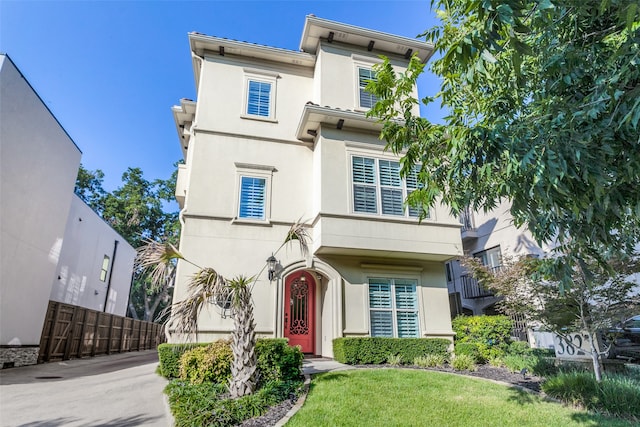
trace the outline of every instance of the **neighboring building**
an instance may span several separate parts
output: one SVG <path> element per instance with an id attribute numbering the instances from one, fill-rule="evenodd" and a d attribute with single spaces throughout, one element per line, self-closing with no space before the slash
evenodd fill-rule
<path id="1" fill-rule="evenodd" d="M 183 222 L 180 249 L 187 259 L 201 266 L 212 266 L 225 277 L 256 274 L 264 268 L 266 259 L 278 248 L 291 224 L 304 218 L 313 241 L 309 256 L 303 257 L 295 247 L 279 252 L 277 273 L 271 282 L 263 269 L 253 290 L 258 335 L 289 338 L 291 344 L 300 344 L 304 352 L 332 357 L 332 339 L 347 336 L 452 337 L 444 262 L 462 254 L 459 220 L 449 215 L 447 207 L 437 206 L 421 224 L 414 211 L 403 206 L 406 195 L 418 187 L 415 178 L 400 180 L 398 157 L 384 150 L 385 142 L 379 140 L 381 125 L 364 116 L 376 99 L 364 89 L 381 54 L 388 56 L 397 71 L 404 71 L 413 52 L 425 63 L 432 54 L 432 46 L 424 42 L 307 16 L 299 52 L 191 33 L 189 37 L 197 91 L 197 102 L 184 99 L 172 109 L 185 161 L 179 169 L 176 192 Z M 200 316 L 198 327 L 200 342 L 228 336 L 234 327 L 231 319 L 223 317 L 213 305 Z M 173 302 L 183 298 L 194 267 L 180 262 Z"/>
<path id="2" fill-rule="evenodd" d="M 517 228 L 513 223 L 513 219 L 509 211 L 511 206 L 508 202 L 504 202 L 489 212 L 474 212 L 467 210 L 461 216 L 462 230 L 461 234 L 464 254 L 480 259 L 484 265 L 496 271 L 501 268 L 503 257 L 516 258 L 522 256 L 542 256 L 549 252 L 550 248 L 546 247 L 542 248 L 537 244 L 529 231 L 525 228 Z M 450 296 L 450 306 L 452 317 L 460 314 L 473 315 L 486 315 L 500 314 L 496 309 L 496 303 L 500 300 L 462 268 L 459 260 L 453 260 L 446 263 L 447 280 Z M 513 319 L 517 322 L 513 333 L 519 338 L 526 339 L 526 325 L 518 319 Z"/>
<path id="3" fill-rule="evenodd" d="M 59 259 L 51 290 L 50 299 L 56 301 L 122 316 L 126 316 L 134 262 L 137 251 L 94 212 L 84 201 L 74 194 L 72 200 Z"/>
<path id="4" fill-rule="evenodd" d="M 52 281 L 58 282 L 58 287 L 71 285 L 69 280 L 78 278 L 80 284 L 72 303 L 92 308 L 104 306 L 104 290 L 91 284 L 91 279 L 79 279 L 95 268 L 102 267 L 104 239 L 109 239 L 111 247 L 106 253 L 112 255 L 114 232 L 103 222 L 97 223 L 96 218 L 83 211 L 82 217 L 87 219 L 87 233 L 80 235 L 78 227 L 70 227 L 78 210 L 83 210 L 73 193 L 81 155 L 79 149 L 8 56 L 0 55 L 0 304 L 0 367 L 33 364 L 37 361 L 41 335 L 50 297 L 56 298 L 57 290 L 52 288 Z M 131 278 L 130 251 L 124 249 L 118 252 L 119 260 L 128 272 L 120 271 L 112 278 L 112 289 L 119 292 L 114 308 L 119 311 L 122 298 L 126 306 Z M 102 291 L 102 303 L 94 304 L 85 293 L 93 293 Z M 66 294 L 61 300 L 67 301 Z"/>

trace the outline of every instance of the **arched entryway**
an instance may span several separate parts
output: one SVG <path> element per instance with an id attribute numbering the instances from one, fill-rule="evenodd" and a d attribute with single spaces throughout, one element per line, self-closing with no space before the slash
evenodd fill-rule
<path id="1" fill-rule="evenodd" d="M 315 346 L 315 291 L 316 285 L 314 277 L 308 272 L 304 271 L 298 271 L 288 275 L 285 281 L 284 300 L 283 336 L 289 339 L 289 345 L 295 346 L 299 345 L 304 353 L 314 354 Z"/>

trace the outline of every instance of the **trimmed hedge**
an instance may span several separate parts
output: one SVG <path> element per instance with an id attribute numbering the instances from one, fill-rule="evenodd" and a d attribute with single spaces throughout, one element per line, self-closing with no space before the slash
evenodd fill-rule
<path id="1" fill-rule="evenodd" d="M 180 358 L 185 352 L 198 347 L 206 347 L 210 343 L 194 343 L 172 344 L 164 343 L 159 345 L 157 349 L 159 360 L 159 373 L 164 377 L 169 379 L 180 378 Z"/>
<path id="2" fill-rule="evenodd" d="M 290 347 L 286 338 L 268 339 L 258 339 L 256 343 L 256 353 L 261 384 L 273 381 L 291 381 L 298 380 L 301 374 L 302 363 L 304 355 L 298 347 Z M 180 361 L 183 354 L 197 347 L 208 347 L 211 343 L 200 343 L 198 344 L 161 344 L 158 348 L 158 352 L 160 364 L 159 373 L 168 379 L 181 378 Z M 194 377 L 201 378 L 208 378 L 208 372 L 200 372 Z M 190 378 L 192 374 L 185 372 L 184 378 Z M 198 369 L 198 364 L 194 364 L 193 368 Z"/>
<path id="3" fill-rule="evenodd" d="M 333 339 L 333 346 L 334 359 L 339 362 L 352 365 L 359 364 L 385 364 L 390 356 L 400 356 L 402 364 L 411 364 L 418 357 L 422 357 L 431 354 L 438 354 L 444 357 L 448 356 L 448 349 L 451 344 L 449 340 L 442 338 L 393 338 L 371 337 L 349 337 Z"/>

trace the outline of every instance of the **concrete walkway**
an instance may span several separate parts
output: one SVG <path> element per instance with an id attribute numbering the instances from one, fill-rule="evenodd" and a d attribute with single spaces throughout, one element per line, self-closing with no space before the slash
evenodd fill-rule
<path id="1" fill-rule="evenodd" d="M 17 427 L 98 426 L 105 427 L 144 426 L 168 426 L 169 422 L 162 393 L 167 381 L 155 373 L 158 362 L 157 351 L 151 350 L 105 356 L 0 370 L 0 426 Z"/>
<path id="2" fill-rule="evenodd" d="M 335 360 L 326 358 L 310 358 L 308 359 L 304 359 L 303 364 L 303 373 L 307 375 L 312 375 L 318 373 L 350 369 L 354 369 L 354 367 L 337 362 Z"/>

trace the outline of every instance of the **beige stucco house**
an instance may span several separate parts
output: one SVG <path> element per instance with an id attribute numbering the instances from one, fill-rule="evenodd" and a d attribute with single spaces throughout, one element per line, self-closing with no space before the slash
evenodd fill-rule
<path id="1" fill-rule="evenodd" d="M 253 293 L 258 335 L 290 338 L 290 343 L 302 345 L 303 352 L 331 357 L 333 338 L 352 336 L 427 337 L 452 338 L 445 262 L 462 254 L 460 223 L 443 207 L 436 207 L 425 221 L 419 222 L 414 211 L 403 205 L 406 195 L 417 187 L 415 179 L 400 179 L 398 157 L 384 150 L 385 142 L 378 138 L 382 126 L 364 115 L 376 100 L 363 88 L 373 75 L 370 67 L 381 61 L 379 55 L 388 55 L 397 71 L 402 71 L 413 53 L 426 63 L 432 53 L 432 46 L 420 41 L 309 16 L 305 20 L 299 52 L 193 33 L 189 37 L 198 101 L 183 99 L 172 110 L 186 164 L 180 166 L 176 190 L 183 226 L 179 250 L 196 265 L 213 267 L 225 277 L 259 274 Z M 309 256 L 303 256 L 295 245 L 276 253 L 277 267 L 271 277 L 264 264 L 282 242 L 290 226 L 301 218 L 308 226 L 312 242 Z M 222 306 L 212 302 L 199 318 L 199 341 L 228 336 L 233 327 Z M 173 302 L 182 299 L 195 266 L 180 262 Z"/>

